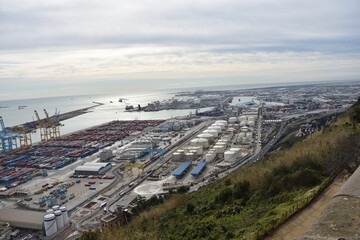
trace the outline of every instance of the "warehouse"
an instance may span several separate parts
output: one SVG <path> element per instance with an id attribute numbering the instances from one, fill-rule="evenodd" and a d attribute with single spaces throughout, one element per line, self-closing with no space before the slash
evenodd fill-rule
<path id="1" fill-rule="evenodd" d="M 7 209 L 0 209 L 0 221 L 3 222 L 7 222 L 13 227 L 28 228 L 26 229 L 42 230 L 43 228 L 43 222 L 44 212 L 31 211 L 27 210 Z"/>
<path id="2" fill-rule="evenodd" d="M 86 164 L 76 167 L 75 171 L 75 175 L 102 175 L 112 168 L 110 167 L 112 167 L 111 163 L 84 163 Z"/>

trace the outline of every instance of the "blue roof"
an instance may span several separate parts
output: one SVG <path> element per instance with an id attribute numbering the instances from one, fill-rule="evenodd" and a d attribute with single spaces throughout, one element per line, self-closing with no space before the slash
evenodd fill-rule
<path id="1" fill-rule="evenodd" d="M 186 161 L 188 162 L 184 162 L 172 175 L 174 176 L 178 176 L 177 177 L 182 175 L 186 169 L 190 166 L 192 162 L 190 161 Z"/>
<path id="2" fill-rule="evenodd" d="M 193 176 L 200 174 L 200 173 L 203 169 L 205 166 L 207 162 L 202 161 L 202 162 L 199 163 L 196 167 L 191 173 L 191 175 L 195 175 Z"/>

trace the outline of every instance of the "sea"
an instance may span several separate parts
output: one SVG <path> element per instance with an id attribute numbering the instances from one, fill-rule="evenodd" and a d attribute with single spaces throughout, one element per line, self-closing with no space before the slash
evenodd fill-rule
<path id="1" fill-rule="evenodd" d="M 144 120 L 167 119 L 184 116 L 195 113 L 195 109 L 168 110 L 164 110 L 156 112 L 125 112 L 125 106 L 130 105 L 137 107 L 140 103 L 140 106 L 146 106 L 149 102 L 166 100 L 175 97 L 176 93 L 184 91 L 207 90 L 230 90 L 282 86 L 287 84 L 273 83 L 275 84 L 262 84 L 240 85 L 217 87 L 191 88 L 177 89 L 172 89 L 155 92 L 150 92 L 134 94 L 91 95 L 55 97 L 0 101 L 0 115 L 3 119 L 6 127 L 10 127 L 36 120 L 34 109 L 38 112 L 41 118 L 45 118 L 44 109 L 52 116 L 57 112 L 64 113 L 93 106 L 95 101 L 104 104 L 93 108 L 87 113 L 60 122 L 65 125 L 60 130 L 62 135 L 85 129 L 116 120 Z M 253 99 L 245 97 L 239 100 L 234 98 L 234 104 L 240 104 Z M 39 131 L 31 136 L 34 143 L 40 141 Z M 204 108 L 199 111 L 205 111 L 212 108 Z M 118 102 L 121 97 L 123 102 Z M 290 85 L 296 85 L 295 82 Z"/>

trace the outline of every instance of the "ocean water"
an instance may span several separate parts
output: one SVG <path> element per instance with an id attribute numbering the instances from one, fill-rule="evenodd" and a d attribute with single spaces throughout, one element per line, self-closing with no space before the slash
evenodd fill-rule
<path id="1" fill-rule="evenodd" d="M 64 113 L 95 105 L 93 102 L 99 102 L 105 104 L 91 109 L 90 112 L 62 121 L 64 125 L 60 130 L 62 135 L 67 134 L 84 129 L 109 122 L 115 120 L 142 120 L 167 119 L 180 116 L 184 116 L 195 112 L 195 109 L 171 110 L 166 110 L 155 112 L 124 112 L 126 105 L 141 106 L 146 106 L 149 102 L 165 100 L 174 97 L 175 93 L 146 93 L 148 94 L 130 95 L 98 95 L 80 96 L 60 97 L 35 99 L 4 101 L 0 101 L 0 116 L 2 116 L 6 126 L 7 127 L 15 126 L 30 121 L 36 120 L 34 110 L 36 110 L 41 118 L 45 118 L 44 109 L 46 109 L 50 116 L 54 115 L 56 110 Z M 40 140 L 39 132 L 32 134 L 33 143 Z M 119 98 L 124 98 L 123 102 L 118 102 Z M 20 110 L 18 106 L 27 106 Z M 211 108 L 204 108 L 203 110 L 207 110 Z"/>

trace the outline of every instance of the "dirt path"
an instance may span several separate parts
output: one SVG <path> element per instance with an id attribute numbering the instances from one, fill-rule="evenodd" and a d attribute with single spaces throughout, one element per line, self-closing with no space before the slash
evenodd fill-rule
<path id="1" fill-rule="evenodd" d="M 265 238 L 265 240 L 292 240 L 298 238 L 304 234 L 304 233 L 311 225 L 317 218 L 319 218 L 322 212 L 339 189 L 346 181 L 346 179 L 339 179 L 337 178 L 333 183 L 326 188 L 324 192 L 319 195 L 311 204 L 306 207 L 301 211 L 293 216 L 276 230 L 268 237 Z"/>

